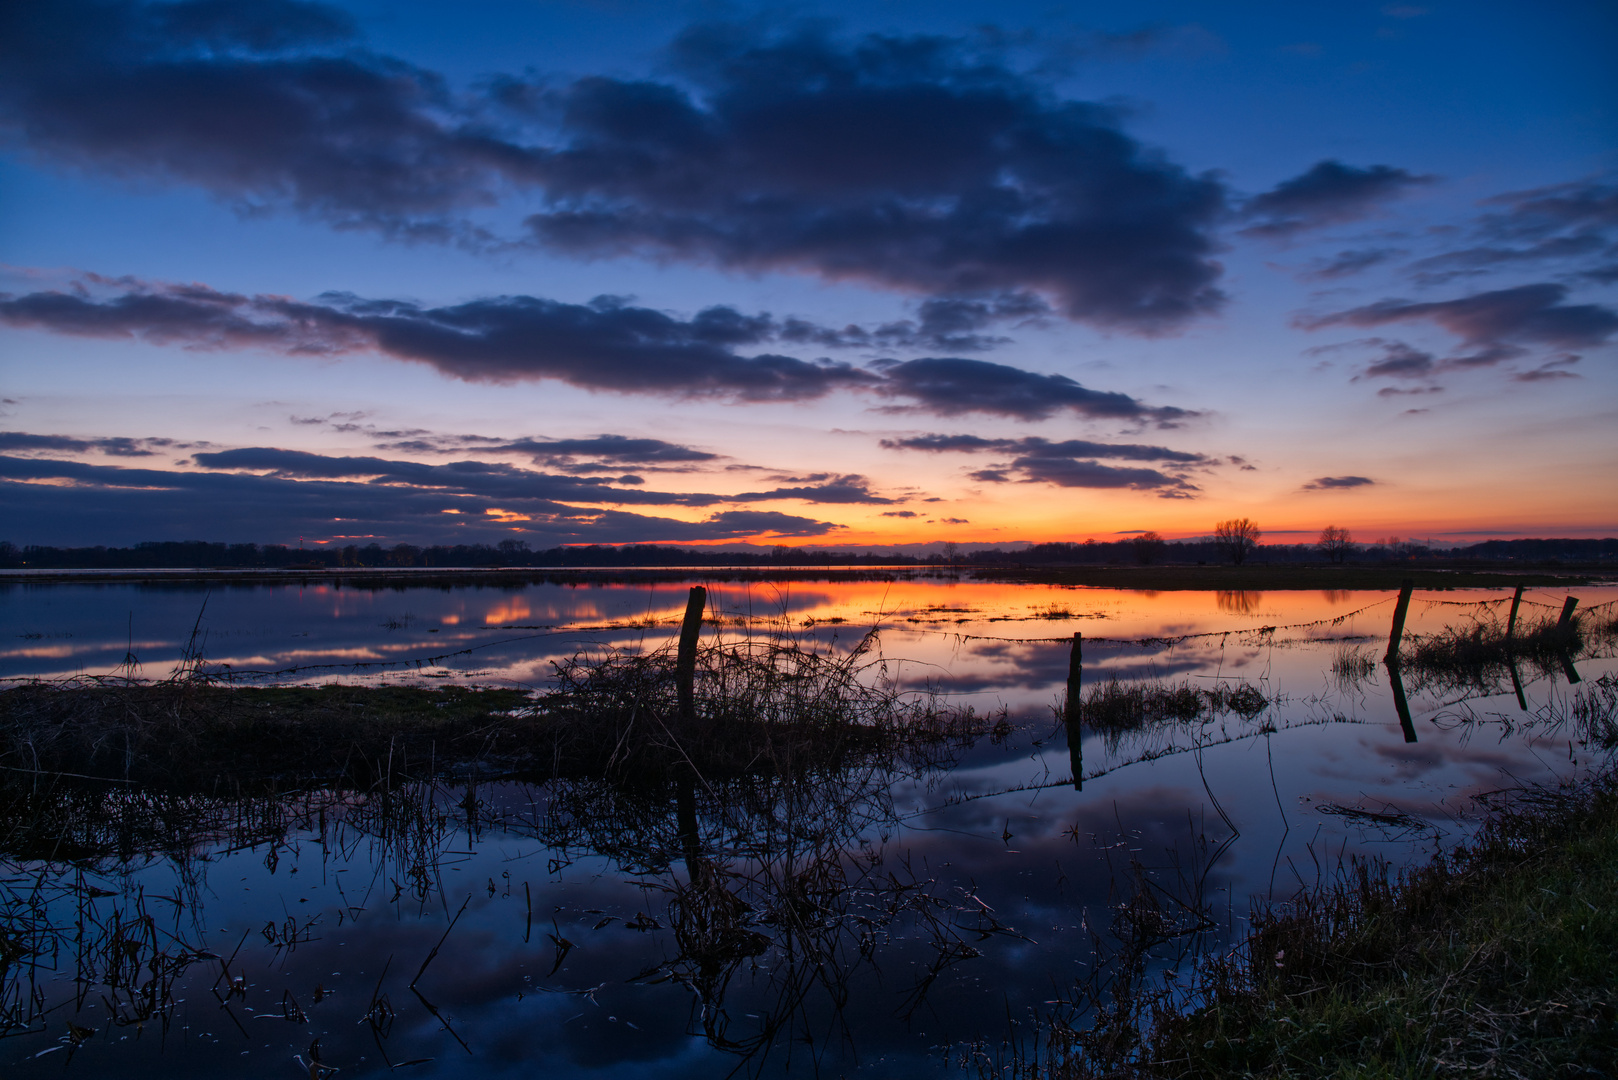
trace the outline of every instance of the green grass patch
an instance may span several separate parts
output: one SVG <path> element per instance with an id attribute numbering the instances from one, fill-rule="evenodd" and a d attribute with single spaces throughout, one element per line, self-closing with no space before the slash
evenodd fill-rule
<path id="1" fill-rule="evenodd" d="M 1072 1015 L 1049 1030 L 1041 1058 L 1018 1074 L 1030 1077 L 1297 1078 L 1559 1077 L 1609 1076 L 1618 1057 L 1618 774 L 1610 768 L 1578 785 L 1500 795 L 1474 841 L 1399 876 L 1380 864 L 1355 860 L 1324 887 L 1256 911 L 1250 937 L 1230 955 L 1202 959 L 1189 986 L 1149 988 L 1141 957 L 1124 950 L 1122 973 L 1081 1026 Z"/>

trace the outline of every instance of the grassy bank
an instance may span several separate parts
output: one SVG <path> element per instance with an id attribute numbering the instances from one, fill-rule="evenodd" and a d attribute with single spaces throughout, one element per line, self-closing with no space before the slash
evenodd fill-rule
<path id="1" fill-rule="evenodd" d="M 1331 885 L 1256 912 L 1250 938 L 1235 953 L 1200 963 L 1193 986 L 1148 988 L 1140 940 L 1125 943 L 1117 978 L 1105 997 L 1091 996 L 1094 1012 L 1056 1024 L 1043 1048 L 1043 1059 L 1019 1075 L 1058 1078 L 1143 1077 L 1256 1077 L 1609 1076 L 1618 1056 L 1618 774 L 1610 766 L 1592 779 L 1556 790 L 1520 791 L 1497 797 L 1484 827 L 1471 843 L 1398 878 L 1362 861 L 1345 868 Z M 1152 925 L 1139 897 L 1124 909 L 1126 927 Z M 1610 714 L 1614 687 L 1603 688 Z"/>

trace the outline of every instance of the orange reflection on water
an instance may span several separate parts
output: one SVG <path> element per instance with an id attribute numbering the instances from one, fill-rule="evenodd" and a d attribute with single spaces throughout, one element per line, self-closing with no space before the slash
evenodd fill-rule
<path id="1" fill-rule="evenodd" d="M 532 613 L 528 602 L 520 596 L 510 598 L 487 611 L 484 617 L 484 625 L 499 625 L 529 619 Z"/>
<path id="2" fill-rule="evenodd" d="M 1246 590 L 1221 590 L 1216 592 L 1216 603 L 1219 611 L 1232 614 L 1249 615 L 1258 611 L 1262 606 L 1264 593 L 1260 591 Z"/>

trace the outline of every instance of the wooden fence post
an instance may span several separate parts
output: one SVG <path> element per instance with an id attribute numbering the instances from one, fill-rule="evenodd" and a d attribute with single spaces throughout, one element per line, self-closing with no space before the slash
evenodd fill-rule
<path id="1" fill-rule="evenodd" d="M 1064 718 L 1075 790 L 1082 790 L 1082 733 L 1081 722 L 1082 703 L 1081 694 L 1082 672 L 1082 633 L 1074 632 L 1071 648 Z"/>
<path id="2" fill-rule="evenodd" d="M 696 648 L 706 605 L 706 589 L 700 585 L 690 589 L 679 640 L 675 672 L 680 718 L 683 723 L 690 724 L 695 720 L 694 679 Z"/>
<path id="3" fill-rule="evenodd" d="M 1516 587 L 1511 606 L 1505 635 L 1508 642 L 1514 638 L 1514 631 L 1524 590 L 1524 586 L 1520 584 Z"/>
<path id="4" fill-rule="evenodd" d="M 1576 597 L 1569 595 L 1565 600 L 1557 625 L 1558 632 L 1564 630 L 1571 624 L 1574 611 L 1579 602 Z"/>
<path id="5" fill-rule="evenodd" d="M 1413 579 L 1405 579 L 1402 583 L 1393 618 L 1388 650 L 1385 658 L 1385 662 L 1397 664 L 1398 660 L 1398 653 L 1413 588 Z"/>
<path id="6" fill-rule="evenodd" d="M 1517 700 L 1521 711 L 1527 711 L 1527 704 L 1515 658 L 1509 656 L 1507 662 Z"/>
<path id="7" fill-rule="evenodd" d="M 1417 743 L 1417 739 L 1404 688 L 1397 658 L 1386 662 L 1390 680 L 1390 685 L 1406 743 Z"/>

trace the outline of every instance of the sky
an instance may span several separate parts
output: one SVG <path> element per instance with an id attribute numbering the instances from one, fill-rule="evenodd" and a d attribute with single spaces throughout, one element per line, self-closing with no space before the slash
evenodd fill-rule
<path id="1" fill-rule="evenodd" d="M 17 544 L 120 545 L 152 540 L 299 543 L 754 544 L 862 549 L 1208 535 L 1218 520 L 1251 517 L 1271 542 L 1312 542 L 1324 525 L 1453 545 L 1500 537 L 1618 534 L 1618 9 L 1609 3 L 908 3 L 394 2 L 39 0 L 0 7 L 0 538 Z"/>

